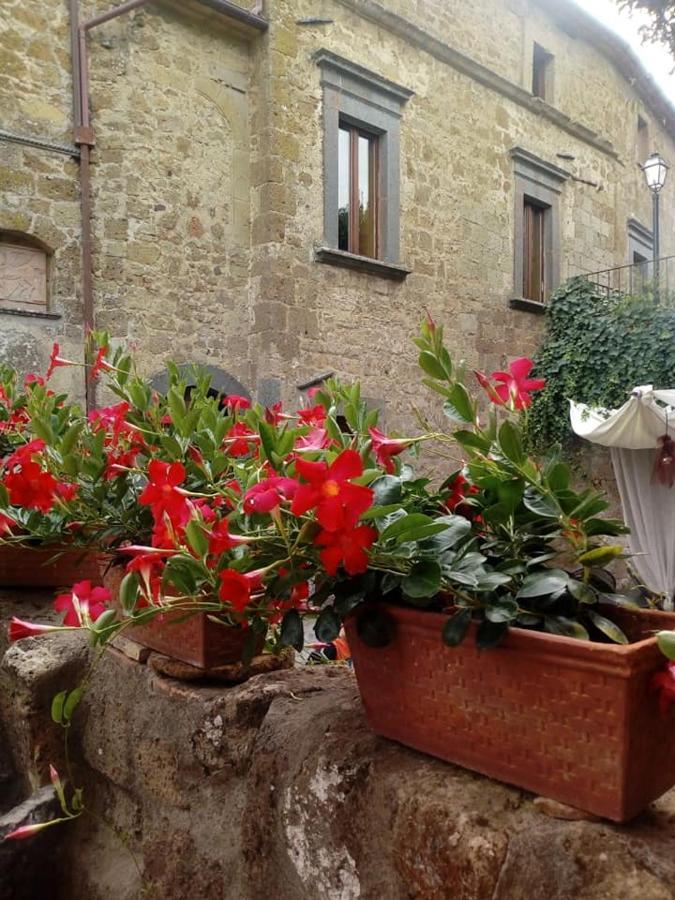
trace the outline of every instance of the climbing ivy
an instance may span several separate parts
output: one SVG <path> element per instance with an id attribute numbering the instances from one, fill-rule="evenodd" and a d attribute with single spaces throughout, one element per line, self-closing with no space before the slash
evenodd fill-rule
<path id="1" fill-rule="evenodd" d="M 662 296 L 657 306 L 653 296 L 631 297 L 603 292 L 580 276 L 565 283 L 552 298 L 548 313 L 548 334 L 536 358 L 533 374 L 546 379 L 547 389 L 536 395 L 528 419 L 528 440 L 535 449 L 543 449 L 555 443 L 565 444 L 572 439 L 569 416 L 569 399 L 607 408 L 617 408 L 626 401 L 629 390 L 637 385 L 650 384 L 660 388 L 675 386 L 675 310 L 670 296 Z"/>

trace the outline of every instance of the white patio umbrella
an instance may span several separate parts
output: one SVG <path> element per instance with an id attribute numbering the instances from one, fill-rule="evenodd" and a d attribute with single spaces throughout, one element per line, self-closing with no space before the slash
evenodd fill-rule
<path id="1" fill-rule="evenodd" d="M 633 563 L 644 583 L 652 590 L 666 596 L 667 608 L 673 608 L 672 599 L 675 592 L 675 490 L 653 478 L 654 467 L 661 449 L 660 438 L 667 434 L 675 438 L 675 390 L 654 390 L 651 385 L 635 387 L 626 403 L 617 410 L 601 410 L 570 400 L 570 415 L 573 431 L 581 437 L 609 448 L 626 521 L 630 528 L 629 547 L 635 555 Z"/>

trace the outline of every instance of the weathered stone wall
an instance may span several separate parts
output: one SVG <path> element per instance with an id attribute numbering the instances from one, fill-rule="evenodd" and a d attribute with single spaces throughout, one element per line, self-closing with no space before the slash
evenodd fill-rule
<path id="1" fill-rule="evenodd" d="M 542 0 L 375 2 L 371 0 L 324 0 L 319 12 L 326 25 L 299 24 L 318 13 L 312 0 L 267 0 L 264 13 L 271 25 L 267 34 L 245 37 L 225 18 L 192 1 L 183 4 L 157 2 L 95 29 L 90 35 L 91 112 L 97 143 L 92 153 L 95 306 L 97 324 L 136 344 L 145 372 L 156 374 L 168 356 L 211 363 L 227 370 L 269 401 L 280 383 L 287 400 L 296 399 L 295 384 L 326 370 L 364 379 L 364 393 L 386 407 L 389 426 L 403 429 L 410 424 L 412 405 L 430 406 L 420 395 L 411 337 L 426 307 L 445 325 L 454 352 L 487 369 L 535 348 L 543 327 L 541 317 L 507 308 L 514 291 L 514 176 L 509 150 L 518 145 L 572 173 L 561 196 L 561 276 L 627 263 L 627 219 L 650 223 L 650 198 L 637 165 L 636 130 L 638 113 L 649 123 L 651 145 L 675 160 L 675 144 L 612 60 L 573 27 L 563 29 Z M 416 92 L 403 111 L 401 158 L 401 259 L 413 272 L 403 284 L 314 262 L 313 250 L 323 237 L 322 92 L 312 54 L 322 46 Z M 31 232 L 53 250 L 51 308 L 61 319 L 3 318 L 2 355 L 30 366 L 43 364 L 55 336 L 76 357 L 81 343 L 78 192 L 75 160 L 67 155 L 0 142 L 0 228 Z M 7 0 L 0 20 L 4 77 L 0 89 L 3 128 L 66 143 L 71 140 L 70 54 L 66 0 Z M 554 92 L 550 105 L 528 99 L 534 40 L 555 55 Z M 663 254 L 675 253 L 675 193 L 670 185 L 663 195 Z M 84 0 L 83 18 L 107 8 L 107 0 Z M 434 40 L 446 43 L 446 59 L 433 49 Z"/>
<path id="2" fill-rule="evenodd" d="M 561 197 L 561 277 L 627 262 L 626 220 L 633 215 L 648 224 L 650 197 L 635 162 L 635 130 L 642 103 L 608 61 L 588 44 L 552 27 L 536 5 L 505 3 L 385 3 L 455 49 L 474 57 L 522 88 L 527 82 L 532 40 L 536 38 L 556 55 L 556 102 L 563 113 L 613 144 L 614 150 L 563 129 L 535 107 L 523 105 L 415 46 L 371 15 L 372 4 L 350 0 L 325 2 L 321 13 L 332 25 L 297 27 L 297 20 L 317 13 L 311 2 L 270 0 L 267 9 L 272 25 L 266 50 L 259 53 L 256 129 L 265 123 L 272 160 L 261 179 L 271 181 L 274 190 L 254 195 L 254 293 L 256 304 L 266 303 L 255 333 L 260 370 L 280 375 L 291 370 L 293 382 L 333 368 L 345 376 L 364 378 L 366 395 L 388 401 L 388 423 L 401 428 L 420 399 L 410 337 L 427 307 L 446 327 L 452 349 L 474 364 L 492 368 L 510 356 L 532 352 L 541 334 L 542 321 L 530 313 L 507 309 L 513 290 L 514 177 L 509 149 L 518 145 L 572 172 Z M 322 241 L 322 94 L 319 71 L 311 57 L 322 46 L 416 92 L 402 113 L 401 259 L 414 271 L 403 284 L 312 262 L 312 247 Z M 645 112 L 662 152 L 675 154 L 675 147 Z M 664 225 L 664 254 L 675 249 L 670 226 Z M 673 223 L 675 204 L 667 199 L 664 221 Z"/>

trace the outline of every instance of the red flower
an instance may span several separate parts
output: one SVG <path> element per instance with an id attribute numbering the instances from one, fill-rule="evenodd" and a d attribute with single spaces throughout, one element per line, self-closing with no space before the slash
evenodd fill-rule
<path id="1" fill-rule="evenodd" d="M 28 388 L 29 386 L 34 384 L 43 387 L 45 386 L 45 379 L 41 376 L 39 376 L 34 373 L 30 373 L 25 376 L 24 382 L 24 388 Z"/>
<path id="2" fill-rule="evenodd" d="M 8 635 L 11 642 L 25 638 L 40 636 L 50 632 L 63 630 L 57 626 L 42 625 L 37 623 L 27 622 L 16 617 L 11 618 L 9 628 Z"/>
<path id="3" fill-rule="evenodd" d="M 238 395 L 226 395 L 221 401 L 221 407 L 227 407 L 229 412 L 235 413 L 239 411 L 246 410 L 251 408 L 251 403 L 248 398 Z"/>
<path id="4" fill-rule="evenodd" d="M 406 449 L 410 442 L 402 439 L 387 438 L 378 428 L 371 427 L 369 430 L 372 442 L 372 448 L 379 464 L 390 474 L 395 471 L 395 466 L 392 461 L 391 457 L 398 455 Z"/>
<path id="5" fill-rule="evenodd" d="M 265 421 L 269 424 L 278 425 L 285 419 L 289 417 L 282 412 L 282 404 L 280 400 L 271 406 L 265 409 Z"/>
<path id="6" fill-rule="evenodd" d="M 101 371 L 109 371 L 113 368 L 105 359 L 109 348 L 105 346 L 99 348 L 94 362 L 89 373 L 89 377 L 93 380 L 97 378 Z"/>
<path id="7" fill-rule="evenodd" d="M 282 500 L 288 500 L 293 498 L 299 486 L 298 482 L 294 479 L 280 476 L 272 476 L 254 485 L 247 490 L 243 505 L 244 512 L 248 514 L 257 513 L 269 513 L 280 504 Z"/>
<path id="8" fill-rule="evenodd" d="M 74 483 L 59 482 L 56 487 L 56 491 L 60 499 L 64 502 L 70 502 L 77 496 L 79 489 L 79 485 Z"/>
<path id="9" fill-rule="evenodd" d="M 229 532 L 229 524 L 227 519 L 221 519 L 216 523 L 208 534 L 209 548 L 209 554 L 214 555 L 220 555 L 230 550 L 237 545 L 246 542 L 246 538 Z"/>
<path id="10" fill-rule="evenodd" d="M 247 455 L 255 450 L 255 445 L 260 439 L 258 435 L 242 422 L 236 422 L 230 429 L 226 436 L 226 441 L 229 445 L 229 454 L 234 457 Z"/>
<path id="11" fill-rule="evenodd" d="M 161 518 L 161 514 L 166 512 L 171 520 L 179 520 L 186 509 L 187 501 L 183 492 L 177 488 L 186 478 L 186 470 L 182 463 L 178 462 L 170 463 L 158 460 L 152 460 L 148 467 L 149 484 L 144 489 L 139 498 L 139 502 L 143 505 L 150 506 L 156 519 Z"/>
<path id="12" fill-rule="evenodd" d="M 4 835 L 2 840 L 21 840 L 30 838 L 41 831 L 45 828 L 50 826 L 54 822 L 47 822 L 45 823 L 38 823 L 20 827 Z"/>
<path id="13" fill-rule="evenodd" d="M 661 715 L 665 716 L 668 712 L 671 704 L 675 702 L 675 662 L 671 661 L 666 664 L 664 670 L 653 675 L 650 684 L 650 690 L 659 692 L 659 710 Z"/>
<path id="14" fill-rule="evenodd" d="M 328 574 L 334 577 L 341 564 L 350 576 L 360 574 L 368 569 L 368 558 L 367 549 L 371 547 L 378 535 L 377 530 L 367 525 L 361 525 L 353 530 L 337 532 L 323 530 L 315 540 L 315 544 L 324 548 L 319 554 L 321 560 Z"/>
<path id="15" fill-rule="evenodd" d="M 307 435 L 298 437 L 295 443 L 295 449 L 298 451 L 318 451 L 324 449 L 329 446 L 332 442 L 324 428 L 320 427 L 314 427 Z"/>
<path id="16" fill-rule="evenodd" d="M 546 382 L 542 379 L 529 379 L 528 376 L 534 364 L 532 360 L 524 357 L 515 360 L 506 372 L 498 371 L 492 373 L 492 379 L 500 383 L 496 385 L 491 385 L 482 373 L 476 372 L 476 376 L 480 384 L 486 391 L 491 401 L 497 405 L 507 405 L 516 410 L 521 410 L 530 406 L 532 402 L 530 393 L 545 388 Z"/>
<path id="17" fill-rule="evenodd" d="M 50 356 L 49 365 L 45 378 L 46 380 L 50 379 L 55 369 L 62 366 L 73 366 L 78 365 L 77 363 L 66 359 L 64 359 L 59 356 L 60 348 L 58 343 L 54 342 Z"/>
<path id="18" fill-rule="evenodd" d="M 467 496 L 479 493 L 479 489 L 473 485 L 459 472 L 449 486 L 450 492 L 444 502 L 445 507 L 451 512 L 455 512 L 468 518 L 473 509 L 470 505 L 465 503 Z"/>
<path id="19" fill-rule="evenodd" d="M 260 571 L 254 571 L 247 573 L 241 573 L 231 569 L 224 569 L 218 574 L 221 581 L 219 596 L 224 603 L 228 603 L 239 613 L 243 612 L 250 601 L 252 593 L 261 587 L 262 579 Z"/>
<path id="20" fill-rule="evenodd" d="M 123 401 L 115 405 L 94 410 L 89 414 L 88 419 L 95 430 L 106 429 L 115 443 L 121 436 L 138 440 L 137 430 L 125 418 L 130 409 L 129 403 Z"/>
<path id="21" fill-rule="evenodd" d="M 86 580 L 73 585 L 70 593 L 58 596 L 54 602 L 54 607 L 57 611 L 66 613 L 62 622 L 67 626 L 80 627 L 87 616 L 94 621 L 106 610 L 111 599 L 110 591 L 102 587 L 92 587 L 91 581 Z"/>
<path id="22" fill-rule="evenodd" d="M 111 450 L 107 453 L 104 474 L 105 480 L 112 480 L 125 472 L 129 469 L 134 467 L 139 450 L 134 448 L 125 450 Z"/>
<path id="23" fill-rule="evenodd" d="M 49 512 L 53 507 L 58 486 L 57 480 L 48 472 L 43 471 L 38 463 L 31 461 L 25 461 L 11 470 L 4 478 L 4 484 L 8 491 L 10 502 L 14 505 L 30 509 L 37 509 L 45 513 Z"/>
<path id="24" fill-rule="evenodd" d="M 298 412 L 298 416 L 303 425 L 312 425 L 320 427 L 324 424 L 327 414 L 325 408 L 321 403 L 314 406 L 299 410 Z"/>
<path id="25" fill-rule="evenodd" d="M 349 479 L 363 475 L 363 463 L 358 453 L 350 448 L 342 452 L 330 466 L 324 461 L 312 462 L 299 459 L 296 463 L 296 471 L 308 484 L 301 484 L 295 494 L 291 509 L 294 515 L 299 516 L 311 509 L 316 508 L 318 522 L 329 532 L 354 527 L 360 516 L 372 505 L 373 493 L 371 489 L 350 483 Z"/>

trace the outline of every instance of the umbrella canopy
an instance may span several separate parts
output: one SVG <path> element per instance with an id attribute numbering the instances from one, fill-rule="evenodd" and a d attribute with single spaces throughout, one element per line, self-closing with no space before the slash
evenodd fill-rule
<path id="1" fill-rule="evenodd" d="M 611 411 L 594 408 L 570 400 L 570 414 L 573 431 L 579 436 L 603 446 L 634 450 L 647 449 L 654 450 L 657 446 L 658 438 L 665 434 L 669 423 L 675 429 L 675 390 L 654 390 L 652 385 L 635 387 L 626 403 L 617 410 Z"/>
<path id="2" fill-rule="evenodd" d="M 635 387 L 626 403 L 617 410 L 601 410 L 570 400 L 570 414 L 573 431 L 581 437 L 609 448 L 625 518 L 630 528 L 629 547 L 634 556 L 633 562 L 644 583 L 652 590 L 665 595 L 664 607 L 671 610 L 675 584 L 675 495 L 661 483 L 655 483 L 652 475 L 659 450 L 659 438 L 675 429 L 675 390 L 654 390 L 652 385 Z"/>

